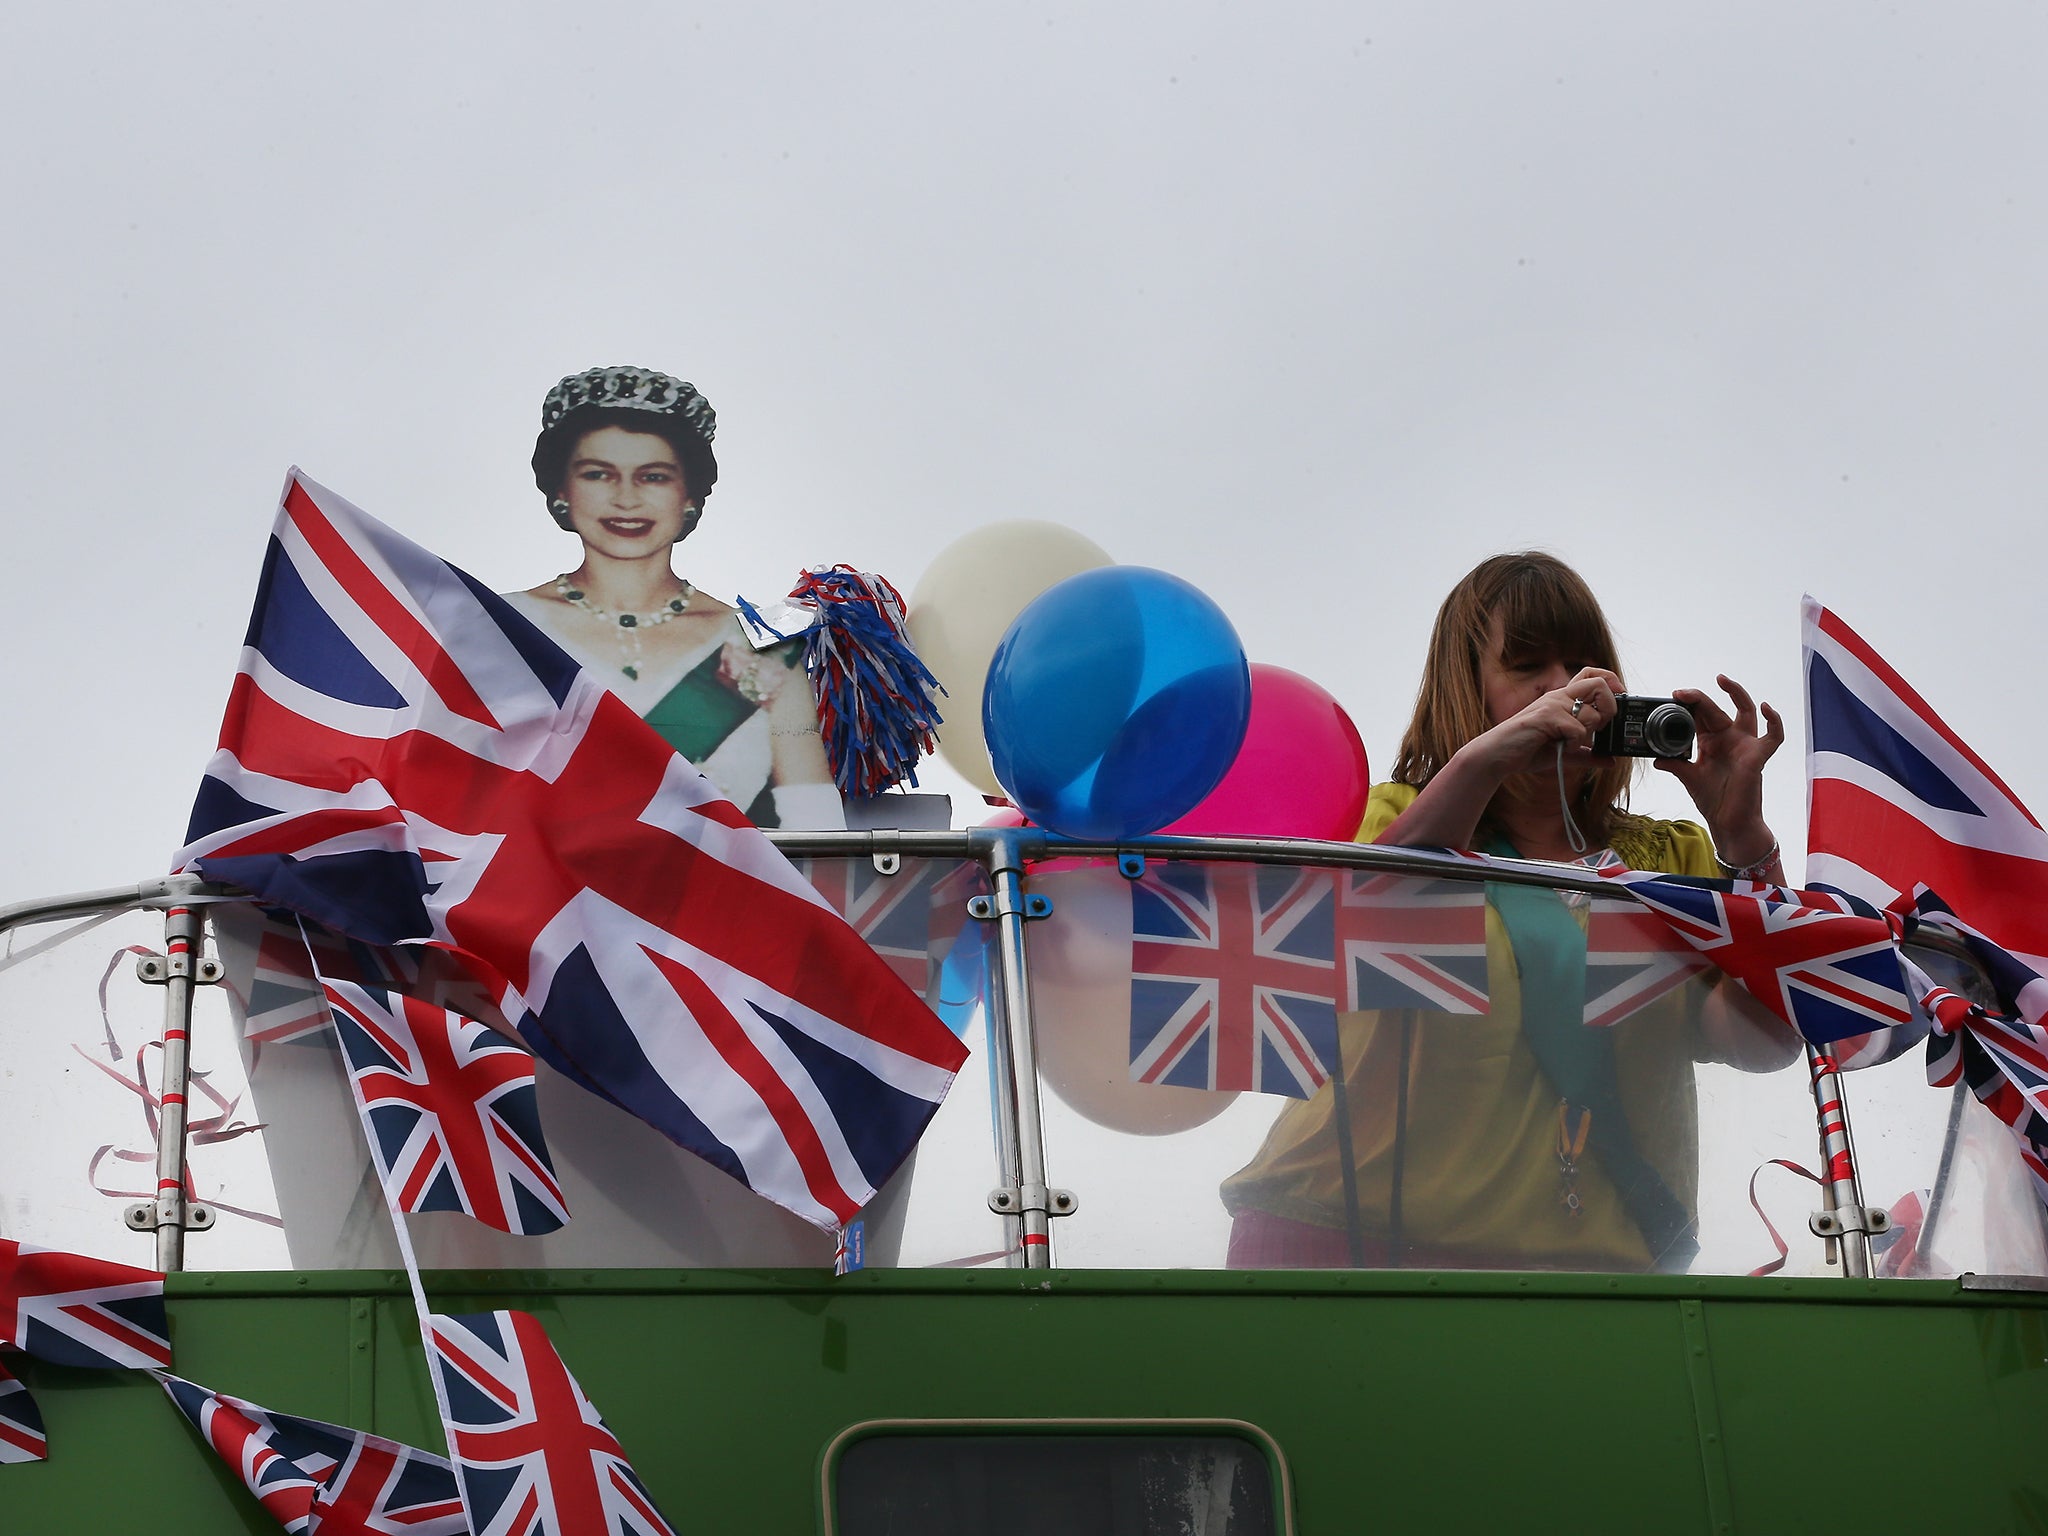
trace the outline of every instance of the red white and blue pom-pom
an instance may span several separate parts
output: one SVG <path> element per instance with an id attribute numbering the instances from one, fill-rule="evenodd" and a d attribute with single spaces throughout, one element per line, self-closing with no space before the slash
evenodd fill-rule
<path id="1" fill-rule="evenodd" d="M 819 618 L 806 633 L 805 665 L 816 697 L 819 722 L 831 772 L 842 795 L 869 798 L 904 780 L 915 786 L 918 756 L 935 749 L 935 728 L 942 722 L 931 693 L 944 691 L 916 654 L 908 637 L 903 598 L 885 578 L 840 565 L 808 569 L 788 596 L 791 602 L 815 609 Z"/>

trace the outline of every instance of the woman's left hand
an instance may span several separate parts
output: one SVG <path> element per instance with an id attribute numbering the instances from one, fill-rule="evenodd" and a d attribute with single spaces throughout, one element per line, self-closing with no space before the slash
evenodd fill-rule
<path id="1" fill-rule="evenodd" d="M 1776 841 L 1763 817 L 1762 782 L 1763 767 L 1785 741 L 1783 718 L 1767 702 L 1759 706 L 1740 684 L 1723 674 L 1716 680 L 1736 706 L 1732 716 L 1707 694 L 1695 689 L 1674 689 L 1673 698 L 1692 712 L 1696 727 L 1696 757 L 1691 761 L 1664 759 L 1655 765 L 1679 779 L 1696 805 L 1723 858 L 1733 862 L 1744 855 L 1762 859 Z M 1766 728 L 1758 731 L 1759 711 Z"/>

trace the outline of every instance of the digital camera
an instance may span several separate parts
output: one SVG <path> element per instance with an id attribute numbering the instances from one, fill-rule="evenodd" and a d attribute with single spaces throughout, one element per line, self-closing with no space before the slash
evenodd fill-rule
<path id="1" fill-rule="evenodd" d="M 1622 694 L 1615 697 L 1617 711 L 1614 718 L 1596 730 L 1589 748 L 1595 755 L 1682 759 L 1690 757 L 1695 738 L 1695 722 L 1690 711 L 1672 699 Z"/>

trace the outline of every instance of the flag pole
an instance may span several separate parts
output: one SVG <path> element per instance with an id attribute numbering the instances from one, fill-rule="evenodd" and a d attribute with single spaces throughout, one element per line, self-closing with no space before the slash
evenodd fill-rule
<path id="1" fill-rule="evenodd" d="M 1817 1228 L 1820 1235 L 1839 1243 L 1845 1278 L 1867 1278 L 1872 1274 L 1867 1222 L 1838 1065 L 1833 1057 L 1808 1044 L 1806 1048 L 1819 1128 L 1823 1173 L 1822 1186 L 1827 1227 Z"/>
<path id="2" fill-rule="evenodd" d="M 1917 1242 L 1917 1250 L 1923 1260 L 1931 1259 L 1934 1253 L 1933 1240 L 1938 1221 L 1947 1214 L 1948 1192 L 1957 1150 L 1962 1119 L 1970 1092 L 1965 1082 L 1959 1078 L 1954 1087 L 1948 1114 L 1943 1145 Z"/>

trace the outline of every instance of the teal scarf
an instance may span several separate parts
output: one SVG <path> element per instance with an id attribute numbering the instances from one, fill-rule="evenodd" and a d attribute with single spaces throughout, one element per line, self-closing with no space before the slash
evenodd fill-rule
<path id="1" fill-rule="evenodd" d="M 1648 1246 L 1656 1271 L 1684 1272 L 1699 1249 L 1695 1225 L 1686 1208 L 1637 1149 L 1629 1129 L 1619 1087 L 1611 1029 L 1585 1027 L 1585 933 L 1557 892 L 1537 886 L 1488 882 L 1488 900 L 1499 915 L 1510 942 L 1520 978 L 1522 1031 L 1543 1073 L 1567 1105 L 1567 1121 L 1576 1124 L 1579 1111 L 1591 1112 L 1586 1140 Z M 1503 857 L 1520 857 L 1506 839 L 1493 834 L 1480 851 Z"/>

